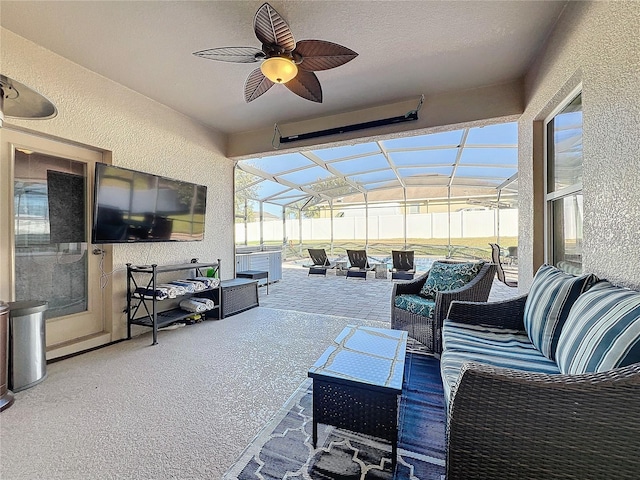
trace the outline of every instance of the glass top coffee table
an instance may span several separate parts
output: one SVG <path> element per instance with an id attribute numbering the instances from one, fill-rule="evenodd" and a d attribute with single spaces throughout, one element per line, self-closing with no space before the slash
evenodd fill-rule
<path id="1" fill-rule="evenodd" d="M 313 446 L 317 444 L 317 425 L 320 423 L 378 437 L 390 441 L 392 446 L 392 468 L 396 466 L 397 456 L 398 426 L 398 402 L 402 389 L 406 351 L 407 331 L 348 325 L 338 336 L 309 370 L 307 375 L 313 379 Z"/>

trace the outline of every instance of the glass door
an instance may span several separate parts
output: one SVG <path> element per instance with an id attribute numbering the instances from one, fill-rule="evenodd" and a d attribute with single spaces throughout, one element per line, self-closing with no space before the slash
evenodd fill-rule
<path id="1" fill-rule="evenodd" d="M 3 241 L 9 243 L 10 259 L 3 258 L 3 264 L 9 266 L 10 277 L 0 289 L 3 298 L 10 300 L 43 300 L 48 302 L 46 332 L 47 350 L 55 350 L 56 346 L 65 345 L 69 353 L 68 345 L 92 336 L 99 336 L 106 331 L 100 268 L 105 253 L 101 250 L 95 256 L 91 250 L 91 204 L 94 164 L 102 159 L 101 152 L 4 129 L 2 133 L 2 176 L 10 181 L 3 180 L 2 187 L 10 192 L 8 205 L 1 208 L 8 221 L 8 238 Z"/>

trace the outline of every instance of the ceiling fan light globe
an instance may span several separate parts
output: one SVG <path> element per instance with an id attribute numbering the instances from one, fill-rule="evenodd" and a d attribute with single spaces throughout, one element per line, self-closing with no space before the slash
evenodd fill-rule
<path id="1" fill-rule="evenodd" d="M 265 77 L 275 83 L 286 83 L 294 78 L 298 74 L 298 69 L 295 63 L 290 58 L 276 56 L 264 60 L 260 67 L 261 70 Z"/>

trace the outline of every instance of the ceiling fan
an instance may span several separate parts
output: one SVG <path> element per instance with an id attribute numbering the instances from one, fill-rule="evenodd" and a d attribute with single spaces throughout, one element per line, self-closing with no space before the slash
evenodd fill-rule
<path id="1" fill-rule="evenodd" d="M 314 72 L 334 68 L 344 64 L 355 58 L 358 54 L 348 48 L 331 42 L 320 40 L 303 40 L 297 43 L 288 25 L 271 5 L 264 3 L 258 10 L 254 18 L 254 29 L 256 36 L 262 44 L 262 48 L 250 47 L 222 47 L 193 52 L 196 56 L 213 60 L 237 63 L 249 63 L 262 62 L 259 68 L 250 73 L 245 82 L 245 99 L 248 104 L 266 92 L 276 83 L 282 83 L 292 92 L 307 100 L 322 103 L 322 90 L 318 79 Z"/>

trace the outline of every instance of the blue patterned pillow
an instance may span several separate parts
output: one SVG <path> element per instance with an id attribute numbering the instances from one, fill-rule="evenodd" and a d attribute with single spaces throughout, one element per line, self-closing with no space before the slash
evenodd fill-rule
<path id="1" fill-rule="evenodd" d="M 581 294 L 589 289 L 598 279 L 592 274 L 587 274 L 577 277 L 563 272 L 552 266 L 544 264 L 540 267 L 535 276 L 525 304 L 524 313 L 524 326 L 533 345 L 544 355 L 554 361 L 559 336 L 572 306 Z"/>
<path id="2" fill-rule="evenodd" d="M 428 277 L 419 293 L 422 296 L 428 299 L 435 300 L 436 292 L 454 290 L 462 287 L 476 277 L 486 262 L 481 262 L 457 263 L 453 264 L 438 262 L 434 262 L 429 272 Z"/>
<path id="3" fill-rule="evenodd" d="M 638 292 L 613 286 L 606 280 L 595 285 L 587 292 L 580 296 L 572 308 L 558 342 L 557 360 L 561 373 L 576 374 L 591 372 L 602 372 L 640 362 L 640 293 Z"/>

